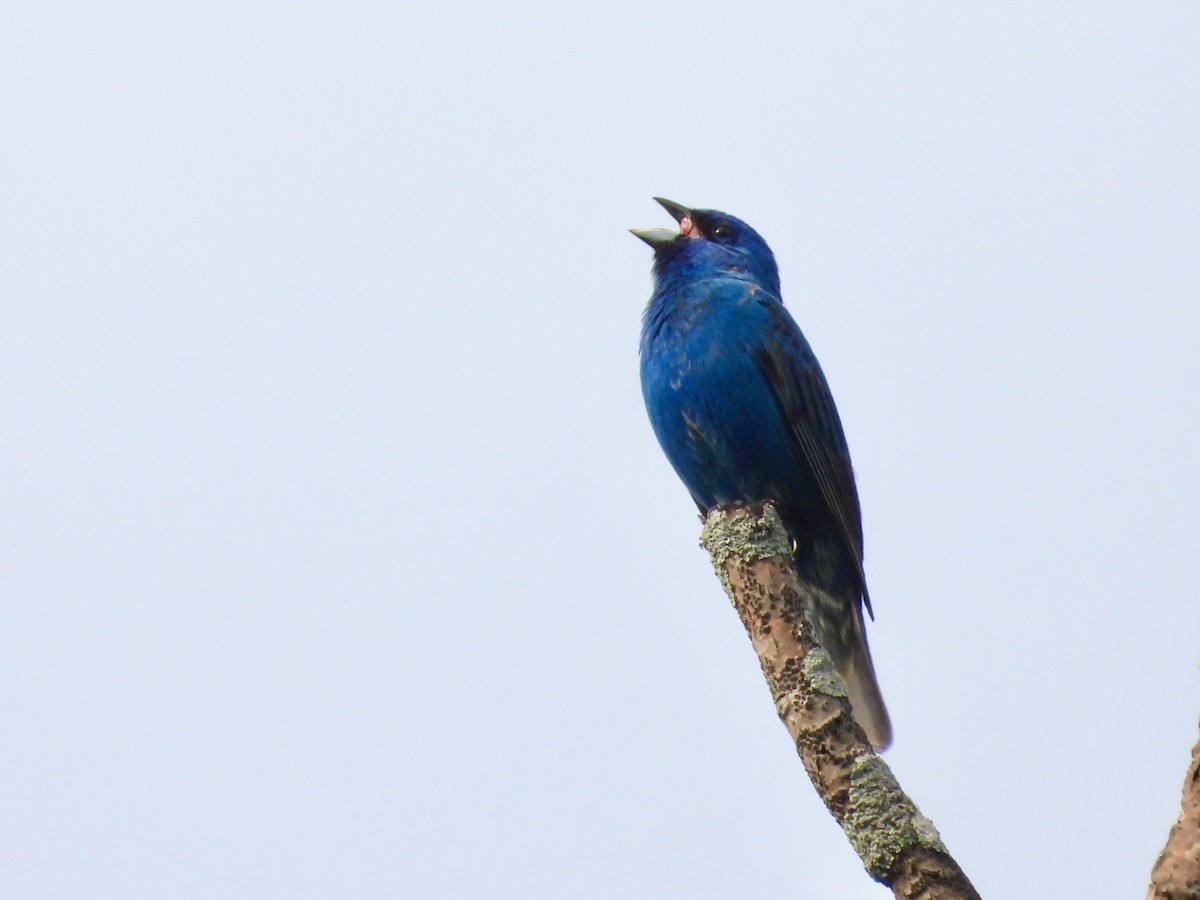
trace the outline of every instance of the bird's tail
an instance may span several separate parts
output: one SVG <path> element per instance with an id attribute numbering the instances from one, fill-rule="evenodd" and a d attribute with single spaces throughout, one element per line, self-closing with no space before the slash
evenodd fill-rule
<path id="1" fill-rule="evenodd" d="M 863 729 L 874 748 L 878 751 L 886 749 L 892 738 L 890 719 L 877 682 L 860 616 L 855 616 L 858 640 L 853 646 L 849 658 L 837 668 L 847 686 L 850 701 L 855 718 Z"/>
<path id="2" fill-rule="evenodd" d="M 881 752 L 890 744 L 892 737 L 891 723 L 876 678 L 867 642 L 861 610 L 855 604 L 851 605 L 818 589 L 816 599 L 817 609 L 809 610 L 818 641 L 829 654 L 836 668 L 847 686 L 849 698 L 854 716 L 875 749 Z"/>

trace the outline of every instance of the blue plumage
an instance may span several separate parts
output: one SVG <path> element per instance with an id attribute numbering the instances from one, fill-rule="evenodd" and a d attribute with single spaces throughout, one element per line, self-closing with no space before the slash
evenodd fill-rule
<path id="1" fill-rule="evenodd" d="M 777 266 L 767 243 L 746 223 L 716 210 L 694 210 L 658 199 L 679 223 L 679 232 L 662 228 L 633 232 L 654 248 L 654 292 L 645 312 L 640 349 L 643 394 L 653 429 L 666 455 L 702 512 L 723 505 L 773 500 L 795 543 L 797 571 L 819 597 L 808 613 L 819 639 L 847 683 L 855 715 L 877 749 L 889 744 L 891 732 L 866 643 L 862 608 L 871 609 L 863 568 L 861 515 L 847 443 L 827 382 L 806 339 L 781 302 Z"/>

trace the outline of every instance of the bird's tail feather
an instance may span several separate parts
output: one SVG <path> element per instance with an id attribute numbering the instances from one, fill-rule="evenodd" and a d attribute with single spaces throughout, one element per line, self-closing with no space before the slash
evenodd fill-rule
<path id="1" fill-rule="evenodd" d="M 874 748 L 881 751 L 890 744 L 892 736 L 890 720 L 876 678 L 866 638 L 861 610 L 844 598 L 836 596 L 810 583 L 812 607 L 808 611 L 818 641 L 830 656 L 837 670 L 847 686 L 850 703 L 856 720 L 863 729 Z"/>
<path id="2" fill-rule="evenodd" d="M 884 750 L 891 743 L 892 735 L 890 719 L 877 682 L 865 636 L 860 622 L 857 628 L 859 639 L 853 646 L 850 656 L 838 669 L 847 686 L 851 706 L 856 720 L 863 729 L 872 745 L 878 751 Z"/>

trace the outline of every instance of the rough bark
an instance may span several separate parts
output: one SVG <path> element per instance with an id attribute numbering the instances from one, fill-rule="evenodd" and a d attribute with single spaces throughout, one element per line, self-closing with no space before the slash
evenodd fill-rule
<path id="1" fill-rule="evenodd" d="M 1200 740 L 1192 749 L 1192 758 L 1184 781 L 1180 815 L 1171 829 L 1164 849 L 1158 858 L 1152 871 L 1148 900 L 1198 900 L 1200 896 Z"/>
<path id="2" fill-rule="evenodd" d="M 816 790 L 847 836 L 872 878 L 892 888 L 896 897 L 911 900 L 976 900 L 980 897 L 943 844 L 931 821 L 923 816 L 900 787 L 886 763 L 874 750 L 851 714 L 845 686 L 828 657 L 814 640 L 812 627 L 803 614 L 805 587 L 795 574 L 789 538 L 775 509 L 769 505 L 714 511 L 708 515 L 701 540 L 752 641 L 778 710 Z"/>

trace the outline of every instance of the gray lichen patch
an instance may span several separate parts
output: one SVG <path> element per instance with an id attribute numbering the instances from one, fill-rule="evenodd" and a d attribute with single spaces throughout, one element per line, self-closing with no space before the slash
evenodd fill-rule
<path id="1" fill-rule="evenodd" d="M 760 511 L 743 508 L 718 509 L 709 513 L 701 534 L 700 544 L 709 552 L 715 569 L 720 573 L 732 556 L 748 562 L 754 562 L 788 555 L 791 551 L 790 541 L 781 519 L 773 506 L 767 503 Z"/>
<path id="2" fill-rule="evenodd" d="M 918 846 L 946 853 L 945 847 L 931 821 L 921 813 L 901 789 L 887 764 L 877 754 L 866 754 L 854 760 L 851 769 L 848 809 L 843 826 L 848 837 L 862 859 L 867 870 L 876 880 L 884 880 L 891 875 L 901 854 L 908 848 Z"/>
<path id="3" fill-rule="evenodd" d="M 805 657 L 802 669 L 803 674 L 814 691 L 831 697 L 847 697 L 848 693 L 845 683 L 834 667 L 832 660 L 826 651 L 818 647 L 814 647 Z"/>

